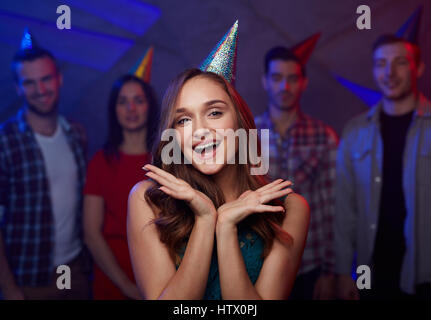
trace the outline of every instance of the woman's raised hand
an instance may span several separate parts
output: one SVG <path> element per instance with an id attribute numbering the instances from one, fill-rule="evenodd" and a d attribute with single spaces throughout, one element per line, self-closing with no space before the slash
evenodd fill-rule
<path id="1" fill-rule="evenodd" d="M 264 204 L 273 200 L 287 195 L 294 191 L 289 187 L 293 184 L 289 181 L 281 179 L 278 179 L 254 191 L 249 190 L 240 195 L 238 199 L 224 204 L 218 208 L 218 217 L 217 224 L 228 224 L 233 226 L 237 224 L 248 216 L 253 213 L 268 212 L 280 212 L 284 211 L 284 206 L 274 206 Z"/>
<path id="2" fill-rule="evenodd" d="M 209 217 L 216 218 L 217 214 L 217 211 L 213 203 L 207 195 L 191 187 L 188 183 L 181 179 L 177 178 L 171 174 L 151 164 L 147 164 L 142 168 L 149 171 L 145 175 L 157 182 L 162 186 L 158 188 L 168 195 L 176 199 L 185 201 L 198 218 L 202 217 L 209 218 Z"/>

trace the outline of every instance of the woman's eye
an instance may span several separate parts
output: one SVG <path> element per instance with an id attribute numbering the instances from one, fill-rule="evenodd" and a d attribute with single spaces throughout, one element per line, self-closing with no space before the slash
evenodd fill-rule
<path id="1" fill-rule="evenodd" d="M 146 102 L 146 101 L 145 97 L 141 96 L 137 96 L 139 97 L 135 97 L 135 102 L 138 104 L 145 104 Z"/>
<path id="2" fill-rule="evenodd" d="M 177 121 L 178 126 L 179 125 L 184 125 L 185 123 L 186 122 L 191 119 L 186 118 L 183 118 Z"/>
<path id="3" fill-rule="evenodd" d="M 208 115 L 213 116 L 217 116 L 222 115 L 222 112 L 218 111 L 213 111 Z"/>

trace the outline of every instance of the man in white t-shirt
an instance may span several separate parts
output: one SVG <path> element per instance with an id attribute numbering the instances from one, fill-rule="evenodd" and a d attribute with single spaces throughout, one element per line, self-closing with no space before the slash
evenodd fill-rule
<path id="1" fill-rule="evenodd" d="M 79 126 L 71 124 L 58 114 L 59 91 L 62 84 L 62 76 L 57 67 L 55 59 L 50 52 L 36 45 L 28 32 L 26 32 L 20 50 L 15 54 L 12 64 L 18 94 L 24 98 L 24 106 L 17 115 L 0 125 L 0 289 L 4 299 L 88 299 L 90 290 L 88 278 L 88 265 L 82 239 L 81 223 L 82 201 L 82 191 L 85 175 L 85 133 Z M 57 275 L 57 268 L 62 264 L 70 268 L 60 268 L 61 273 Z"/>

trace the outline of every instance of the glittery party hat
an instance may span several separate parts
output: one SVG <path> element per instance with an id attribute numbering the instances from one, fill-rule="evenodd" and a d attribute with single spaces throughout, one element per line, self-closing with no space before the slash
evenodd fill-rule
<path id="1" fill-rule="evenodd" d="M 144 55 L 135 66 L 131 69 L 130 74 L 132 74 L 139 78 L 141 78 L 144 82 L 149 83 L 151 78 L 151 71 L 153 56 L 154 48 L 151 46 L 146 52 Z"/>
<path id="2" fill-rule="evenodd" d="M 301 61 L 303 65 L 306 65 L 314 49 L 317 42 L 321 35 L 321 33 L 320 32 L 313 35 L 296 45 L 291 48 L 291 49 L 294 53 Z"/>
<path id="3" fill-rule="evenodd" d="M 34 48 L 39 47 L 38 44 L 32 35 L 27 27 L 24 29 L 24 33 L 21 42 L 20 49 L 23 50 L 29 50 Z"/>
<path id="4" fill-rule="evenodd" d="M 230 29 L 218 43 L 209 55 L 199 67 L 203 71 L 208 71 L 213 72 L 222 76 L 229 82 L 234 86 L 236 75 L 236 63 L 237 51 L 238 29 L 238 19 Z"/>
<path id="5" fill-rule="evenodd" d="M 422 4 L 421 6 L 419 6 L 407 20 L 398 30 L 396 33 L 396 36 L 401 37 L 412 43 L 417 44 L 418 44 L 419 36 L 420 25 L 423 8 Z"/>
<path id="6" fill-rule="evenodd" d="M 382 94 L 378 91 L 359 85 L 348 80 L 336 74 L 332 74 L 338 82 L 348 89 L 359 98 L 368 106 L 371 107 L 375 105 L 382 97 Z"/>

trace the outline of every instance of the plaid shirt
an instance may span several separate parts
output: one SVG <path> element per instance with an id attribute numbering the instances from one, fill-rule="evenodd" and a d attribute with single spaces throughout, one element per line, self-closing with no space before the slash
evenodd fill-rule
<path id="1" fill-rule="evenodd" d="M 269 142 L 269 154 L 270 154 L 268 175 L 271 180 L 279 178 L 286 179 L 294 182 L 294 190 L 306 199 L 310 207 L 310 223 L 307 240 L 300 268 L 299 275 L 320 267 L 324 273 L 333 273 L 334 266 L 333 235 L 333 226 L 335 199 L 335 173 L 338 138 L 334 130 L 320 121 L 312 118 L 300 112 L 296 120 L 287 131 L 284 137 L 276 131 L 267 111 L 255 119 L 257 129 L 270 129 Z"/>
<path id="2" fill-rule="evenodd" d="M 5 253 L 16 282 L 20 286 L 42 286 L 48 284 L 50 276 L 53 270 L 54 227 L 48 179 L 41 150 L 36 141 L 32 130 L 25 119 L 24 109 L 21 109 L 16 116 L 10 119 L 0 126 L 0 228 L 5 246 Z M 84 132 L 79 126 L 69 124 L 64 118 L 59 117 L 60 124 L 64 131 L 78 167 L 78 182 L 79 203 L 77 215 L 78 226 L 82 225 L 81 219 L 82 205 L 82 190 L 84 182 L 86 161 L 85 156 L 85 137 Z"/>

